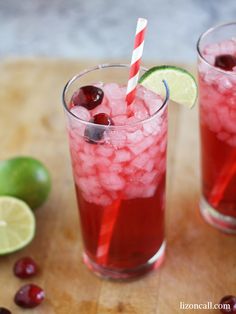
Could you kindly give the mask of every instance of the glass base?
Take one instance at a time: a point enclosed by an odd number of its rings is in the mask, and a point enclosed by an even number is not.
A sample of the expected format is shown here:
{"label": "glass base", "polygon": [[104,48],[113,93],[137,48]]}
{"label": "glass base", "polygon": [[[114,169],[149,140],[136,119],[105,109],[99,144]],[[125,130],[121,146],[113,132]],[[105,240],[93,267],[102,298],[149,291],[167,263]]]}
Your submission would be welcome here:
{"label": "glass base", "polygon": [[217,210],[210,206],[210,204],[206,201],[204,197],[201,197],[200,202],[200,211],[204,219],[211,225],[224,232],[232,234],[236,234],[236,218],[229,216],[224,215],[218,212]]}
{"label": "glass base", "polygon": [[144,264],[137,267],[133,269],[115,269],[107,268],[96,263],[90,259],[86,253],[83,253],[83,258],[84,262],[90,270],[100,277],[107,279],[120,280],[125,280],[130,279],[141,276],[154,269],[158,268],[162,263],[164,259],[165,253],[166,243],[164,240],[160,248],[156,254]]}

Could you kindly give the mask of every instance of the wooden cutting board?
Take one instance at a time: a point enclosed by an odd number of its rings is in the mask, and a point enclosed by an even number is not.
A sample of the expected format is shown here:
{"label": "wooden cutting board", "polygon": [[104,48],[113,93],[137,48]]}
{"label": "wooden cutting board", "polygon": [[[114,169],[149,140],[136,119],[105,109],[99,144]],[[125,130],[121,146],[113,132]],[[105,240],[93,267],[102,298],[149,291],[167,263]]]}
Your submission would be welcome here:
{"label": "wooden cutting board", "polygon": [[[165,263],[161,268],[140,279],[127,283],[101,280],[87,270],[81,259],[82,245],[71,170],[61,99],[61,91],[66,81],[76,73],[87,66],[97,64],[96,61],[88,63],[77,61],[29,59],[25,60],[5,60],[0,63],[0,138],[1,147],[0,159],[22,154],[34,156],[44,162],[49,169],[53,180],[53,187],[48,202],[36,212],[37,222],[36,236],[32,243],[22,251],[0,258],[0,306],[7,306],[14,314],[24,312],[13,303],[14,292],[25,282],[14,277],[12,271],[13,264],[20,256],[33,256],[41,268],[40,274],[31,280],[44,288],[47,295],[46,301],[36,309],[25,311],[25,313],[90,314],[111,314],[115,313],[140,314],[163,314],[182,313],[179,302],[192,303],[205,303],[209,301],[216,303],[226,294],[236,294],[236,237],[224,235],[207,225],[200,216],[198,208],[199,190],[199,159],[197,109],[187,110],[174,105],[170,106],[169,117],[168,175],[166,220],[167,252]],[[187,309],[187,313],[196,312]],[[213,313],[218,313],[218,311],[207,311]],[[207,313],[202,310],[197,313]]]}

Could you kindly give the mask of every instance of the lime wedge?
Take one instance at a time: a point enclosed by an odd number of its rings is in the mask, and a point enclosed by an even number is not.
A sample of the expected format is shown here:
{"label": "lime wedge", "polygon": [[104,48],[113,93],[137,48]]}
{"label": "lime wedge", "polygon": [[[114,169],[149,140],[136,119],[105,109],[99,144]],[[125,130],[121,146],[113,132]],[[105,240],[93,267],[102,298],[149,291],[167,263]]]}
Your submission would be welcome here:
{"label": "lime wedge", "polygon": [[1,196],[0,199],[0,255],[10,253],[20,249],[30,243],[34,236],[35,232],[35,219],[34,215],[28,205],[24,202],[16,198],[7,196]]}
{"label": "lime wedge", "polygon": [[165,86],[163,84],[163,80],[166,82],[170,90],[170,99],[175,102],[186,106],[190,108],[194,106],[197,98],[197,84],[193,76],[187,71],[181,68],[173,66],[163,65],[165,66],[157,66],[150,69],[144,73],[139,80],[139,83],[152,91],[161,95],[165,98],[166,92]]}

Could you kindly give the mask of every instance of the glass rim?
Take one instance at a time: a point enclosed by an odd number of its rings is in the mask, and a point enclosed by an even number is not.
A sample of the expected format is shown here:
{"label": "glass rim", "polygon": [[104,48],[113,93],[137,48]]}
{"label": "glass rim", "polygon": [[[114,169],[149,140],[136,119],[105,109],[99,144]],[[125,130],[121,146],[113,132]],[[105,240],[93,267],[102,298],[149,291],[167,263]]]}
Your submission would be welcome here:
{"label": "glass rim", "polygon": [[[166,81],[163,80],[163,84],[165,88],[166,92],[166,94],[161,106],[151,115],[148,117],[144,119],[127,124],[121,125],[101,125],[95,124],[92,122],[81,119],[70,111],[67,105],[65,98],[65,96],[69,88],[76,80],[85,75],[96,70],[99,70],[109,68],[130,68],[130,64],[116,63],[112,64],[114,63],[108,64],[110,63],[103,63],[105,64],[101,64],[85,69],[74,76],[67,82],[63,90],[62,95],[62,100],[63,106],[66,112],[75,119],[82,123],[86,125],[96,125],[96,127],[106,128],[110,128],[112,129],[130,127],[138,125],[153,119],[163,108],[165,108],[168,102],[169,98],[169,88],[166,82]],[[144,67],[140,67],[140,70],[147,71],[147,68]]]}
{"label": "glass rim", "polygon": [[236,72],[230,71],[226,71],[215,66],[208,62],[202,54],[200,47],[200,44],[203,39],[211,33],[216,30],[223,27],[228,26],[235,25],[236,28],[236,21],[232,21],[232,22],[218,24],[208,29],[201,34],[197,42],[197,45],[196,45],[199,58],[206,64],[212,68],[216,71],[225,75],[233,76],[236,75]]}

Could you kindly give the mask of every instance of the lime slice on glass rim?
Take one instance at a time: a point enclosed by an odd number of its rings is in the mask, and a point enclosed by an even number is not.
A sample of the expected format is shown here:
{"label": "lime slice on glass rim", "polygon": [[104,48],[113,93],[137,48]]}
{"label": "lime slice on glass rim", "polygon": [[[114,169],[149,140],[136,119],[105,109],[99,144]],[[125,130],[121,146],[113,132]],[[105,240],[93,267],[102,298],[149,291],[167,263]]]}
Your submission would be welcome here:
{"label": "lime slice on glass rim", "polygon": [[24,247],[31,242],[34,236],[35,232],[35,218],[33,213],[30,208],[25,202],[14,197],[6,196],[0,196],[0,255],[7,254],[18,250]]}
{"label": "lime slice on glass rim", "polygon": [[167,83],[170,91],[170,99],[175,102],[186,106],[192,109],[197,99],[197,84],[195,78],[187,71],[181,68],[174,66],[163,65],[153,67],[148,70],[140,77],[139,82],[140,84],[156,93],[160,94],[161,96],[165,97],[166,93],[166,89],[163,83],[163,81]]}

